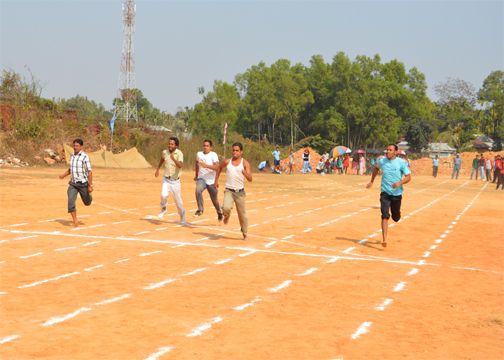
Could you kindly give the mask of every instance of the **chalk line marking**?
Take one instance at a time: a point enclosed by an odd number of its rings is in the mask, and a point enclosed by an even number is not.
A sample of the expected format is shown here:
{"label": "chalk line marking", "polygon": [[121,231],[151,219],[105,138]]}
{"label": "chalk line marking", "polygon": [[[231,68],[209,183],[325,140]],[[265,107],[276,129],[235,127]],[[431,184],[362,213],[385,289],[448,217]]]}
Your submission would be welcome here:
{"label": "chalk line marking", "polygon": [[9,227],[17,227],[21,226],[28,225],[28,223],[19,223],[17,224],[9,225]]}
{"label": "chalk line marking", "polygon": [[150,233],[150,231],[142,231],[140,232],[134,233],[133,235],[135,236],[145,234]]}
{"label": "chalk line marking", "polygon": [[210,322],[202,324],[194,329],[188,334],[185,336],[189,337],[193,337],[200,336],[206,331],[209,330],[212,326],[212,325],[220,322],[224,319],[221,317],[214,317]]}
{"label": "chalk line marking", "polygon": [[224,264],[228,262],[232,261],[232,258],[226,258],[228,259],[219,260],[214,262],[213,264],[219,265]]}
{"label": "chalk line marking", "polygon": [[368,321],[361,324],[354,334],[352,334],[351,338],[354,340],[358,339],[360,336],[368,332],[370,327],[372,324],[373,323]]}
{"label": "chalk line marking", "polygon": [[161,250],[157,250],[155,251],[149,252],[145,252],[138,255],[142,257],[153,255],[158,253],[162,253],[162,251]]}
{"label": "chalk line marking", "polygon": [[95,303],[95,305],[104,305],[120,301],[131,297],[131,294],[127,293],[113,298],[102,301]]}
{"label": "chalk line marking", "polygon": [[105,266],[102,264],[100,264],[92,267],[86,268],[85,267],[84,271],[89,272],[99,268],[101,268]]}
{"label": "chalk line marking", "polygon": [[416,274],[420,271],[419,270],[418,268],[412,268],[407,274],[407,276],[411,276]]}
{"label": "chalk line marking", "polygon": [[265,248],[269,248],[276,244],[277,242],[278,241],[274,241],[270,242],[264,245]]}
{"label": "chalk line marking", "polygon": [[252,249],[251,250],[245,253],[240,254],[237,256],[241,257],[245,257],[253,254],[259,250]]}
{"label": "chalk line marking", "polygon": [[407,283],[403,281],[400,282],[394,287],[393,292],[398,292],[402,291],[405,287]]}
{"label": "chalk line marking", "polygon": [[306,276],[312,274],[318,270],[319,269],[315,267],[311,267],[313,268],[310,268],[303,272],[304,273],[297,274],[297,276]]}
{"label": "chalk line marking", "polygon": [[43,255],[43,252],[39,252],[32,254],[18,257],[21,259],[27,259],[29,258],[38,256]]}
{"label": "chalk line marking", "polygon": [[203,268],[198,268],[189,272],[183,274],[180,276],[191,276],[200,272],[202,272],[206,270],[208,268],[204,267],[201,267]]}
{"label": "chalk line marking", "polygon": [[68,250],[72,250],[78,248],[75,246],[69,246],[71,247],[67,247],[54,249],[54,251],[59,252]]}
{"label": "chalk line marking", "polygon": [[175,278],[170,278],[159,282],[150,284],[144,287],[143,289],[146,290],[151,290],[163,287],[164,286],[174,282],[178,280]]}
{"label": "chalk line marking", "polygon": [[259,297],[256,297],[255,299],[248,303],[243,304],[232,308],[237,311],[242,311],[247,308],[252,306],[256,303],[261,301],[263,300]]}
{"label": "chalk line marking", "polygon": [[114,263],[121,263],[126,262],[130,260],[129,258],[125,258],[127,259],[123,259],[115,261]]}
{"label": "chalk line marking", "polygon": [[21,337],[18,335],[12,335],[0,339],[0,345],[13,341]]}
{"label": "chalk line marking", "polygon": [[292,235],[288,235],[282,238],[282,240],[287,240],[292,238],[296,235],[290,234]]}
{"label": "chalk line marking", "polygon": [[349,254],[356,248],[354,247],[350,247],[346,249],[342,252],[344,253],[347,254]]}
{"label": "chalk line marking", "polygon": [[20,289],[32,287],[40,285],[48,282],[55,281],[65,278],[73,276],[80,274],[80,272],[71,272],[73,273],[68,273],[51,278],[35,282],[32,283],[19,286],[17,287]]}
{"label": "chalk line marking", "polygon": [[387,306],[390,305],[393,301],[393,299],[387,298],[381,303],[383,304],[378,305],[375,309],[379,311],[384,311]]}
{"label": "chalk line marking", "polygon": [[158,360],[160,356],[170,352],[174,347],[170,346],[166,346],[160,348],[154,353],[148,356],[145,360]]}
{"label": "chalk line marking", "polygon": [[83,246],[88,246],[95,245],[101,243],[101,241],[94,241],[92,242],[88,242],[81,245]]}
{"label": "chalk line marking", "polygon": [[292,282],[292,280],[286,280],[277,286],[268,290],[269,292],[276,293],[281,290],[288,287]]}
{"label": "chalk line marking", "polygon": [[309,232],[313,230],[313,228],[307,228],[302,231],[305,233]]}
{"label": "chalk line marking", "polygon": [[68,320],[75,317],[84,312],[87,312],[93,310],[89,307],[83,307],[69,314],[64,315],[60,316],[56,316],[49,319],[41,325],[44,327],[51,326]]}
{"label": "chalk line marking", "polygon": [[27,236],[17,237],[11,240],[22,240],[31,238],[35,238],[39,236],[37,235],[29,235],[31,236]]}

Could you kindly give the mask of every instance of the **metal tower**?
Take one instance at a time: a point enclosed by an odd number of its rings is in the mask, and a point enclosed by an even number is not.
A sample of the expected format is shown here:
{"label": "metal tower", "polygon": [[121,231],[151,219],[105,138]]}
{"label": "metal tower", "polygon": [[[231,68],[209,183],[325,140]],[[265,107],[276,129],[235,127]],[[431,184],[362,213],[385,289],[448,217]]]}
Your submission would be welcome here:
{"label": "metal tower", "polygon": [[136,6],[133,0],[124,0],[122,7],[123,29],[124,38],[123,40],[122,55],[119,78],[118,85],[118,98],[121,100],[116,103],[116,116],[118,120],[122,120],[127,123],[131,120],[138,121],[136,98],[132,90],[136,88],[135,79],[135,70],[133,54],[133,46],[134,24],[136,10]]}

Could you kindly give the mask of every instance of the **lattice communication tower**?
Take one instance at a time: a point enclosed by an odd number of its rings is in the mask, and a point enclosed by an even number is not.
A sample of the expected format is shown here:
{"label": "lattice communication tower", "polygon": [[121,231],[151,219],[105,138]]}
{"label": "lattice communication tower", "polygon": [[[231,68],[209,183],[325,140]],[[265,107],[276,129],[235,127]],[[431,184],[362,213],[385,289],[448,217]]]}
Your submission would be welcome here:
{"label": "lattice communication tower", "polygon": [[123,40],[122,55],[118,85],[118,97],[121,101],[116,101],[116,118],[127,123],[131,120],[138,121],[137,107],[135,95],[132,91],[136,88],[135,79],[135,70],[133,52],[134,49],[133,44],[134,26],[136,7],[134,0],[124,0],[122,7],[123,29]]}

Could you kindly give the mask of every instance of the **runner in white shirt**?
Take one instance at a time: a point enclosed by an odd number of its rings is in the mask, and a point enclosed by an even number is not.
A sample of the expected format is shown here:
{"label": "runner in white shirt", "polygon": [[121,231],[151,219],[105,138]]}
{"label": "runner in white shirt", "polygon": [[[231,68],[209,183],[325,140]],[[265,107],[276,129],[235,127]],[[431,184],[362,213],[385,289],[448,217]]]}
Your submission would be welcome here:
{"label": "runner in white shirt", "polygon": [[223,217],[223,214],[218,201],[218,191],[215,185],[215,181],[216,173],[219,168],[219,161],[218,156],[215,152],[211,151],[213,145],[211,140],[203,140],[203,151],[198,152],[196,156],[195,173],[196,188],[195,192],[198,209],[194,215],[198,216],[202,215],[204,211],[204,205],[202,193],[205,189],[208,190],[211,200],[217,212],[218,221],[222,221]]}

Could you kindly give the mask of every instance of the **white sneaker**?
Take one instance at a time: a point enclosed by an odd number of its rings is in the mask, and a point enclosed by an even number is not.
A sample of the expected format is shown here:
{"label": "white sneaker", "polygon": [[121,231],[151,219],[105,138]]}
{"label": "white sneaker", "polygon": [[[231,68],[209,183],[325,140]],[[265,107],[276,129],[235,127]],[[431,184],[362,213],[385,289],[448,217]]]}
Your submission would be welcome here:
{"label": "white sneaker", "polygon": [[160,213],[158,214],[158,218],[161,219],[162,219],[167,211],[166,207],[165,207],[163,208],[162,208]]}

